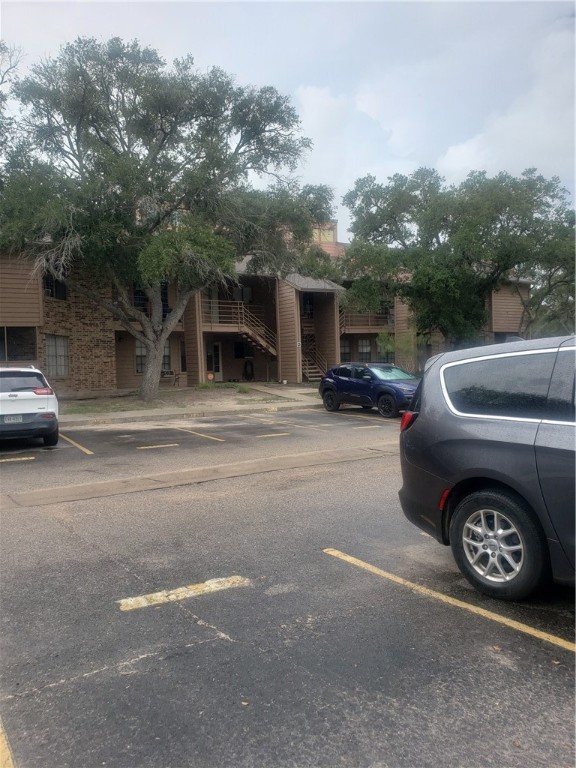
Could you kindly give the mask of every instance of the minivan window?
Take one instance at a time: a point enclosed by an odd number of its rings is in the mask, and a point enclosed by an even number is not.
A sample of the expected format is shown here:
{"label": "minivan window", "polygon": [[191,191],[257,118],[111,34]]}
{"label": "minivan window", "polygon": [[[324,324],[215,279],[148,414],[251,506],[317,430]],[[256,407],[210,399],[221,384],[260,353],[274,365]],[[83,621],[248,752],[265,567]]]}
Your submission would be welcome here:
{"label": "minivan window", "polygon": [[504,355],[496,357],[462,362],[454,365],[449,365],[442,371],[447,394],[454,408],[463,414],[538,419],[544,418],[551,375],[556,357],[556,350],[551,350],[548,354]]}
{"label": "minivan window", "polygon": [[575,353],[573,349],[566,349],[559,352],[552,376],[545,417],[548,420],[572,422],[576,421],[575,410]]}

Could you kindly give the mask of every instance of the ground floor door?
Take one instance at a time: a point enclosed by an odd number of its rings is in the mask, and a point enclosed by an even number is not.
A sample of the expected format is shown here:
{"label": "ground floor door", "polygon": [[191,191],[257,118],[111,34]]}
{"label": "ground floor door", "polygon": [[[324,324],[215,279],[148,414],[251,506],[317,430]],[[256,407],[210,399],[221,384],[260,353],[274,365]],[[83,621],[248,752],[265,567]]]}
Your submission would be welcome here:
{"label": "ground floor door", "polygon": [[212,373],[216,382],[222,382],[223,378],[221,360],[221,342],[208,342],[206,348],[206,369],[208,374]]}

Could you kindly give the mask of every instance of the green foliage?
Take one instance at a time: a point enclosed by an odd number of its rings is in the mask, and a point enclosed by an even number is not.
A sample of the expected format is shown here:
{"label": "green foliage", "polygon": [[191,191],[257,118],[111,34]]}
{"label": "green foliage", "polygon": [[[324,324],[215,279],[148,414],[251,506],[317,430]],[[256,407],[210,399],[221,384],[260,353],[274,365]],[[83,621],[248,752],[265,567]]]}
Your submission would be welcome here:
{"label": "green foliage", "polygon": [[394,353],[396,346],[396,342],[395,335],[391,333],[382,331],[376,336],[376,343],[379,355],[385,359],[387,359]]}
{"label": "green foliage", "polygon": [[195,220],[190,215],[179,222],[180,226],[173,229],[160,231],[151,236],[138,254],[138,272],[144,284],[152,284],[167,280],[178,285],[184,290],[195,290],[208,286],[222,277],[233,273],[235,252],[233,245],[228,239],[216,233],[201,220]]}
{"label": "green foliage", "polygon": [[[574,309],[573,276],[573,212],[568,209],[567,192],[560,187],[558,179],[546,179],[530,168],[517,178],[503,172],[490,179],[485,172],[472,172],[459,186],[447,186],[434,169],[420,169],[409,176],[395,175],[383,186],[372,175],[359,179],[344,199],[353,216],[352,230],[357,238],[346,254],[346,273],[351,278],[363,274],[369,276],[386,291],[395,290],[409,306],[414,315],[417,332],[426,336],[438,330],[455,345],[475,339],[486,320],[486,302],[492,291],[511,278],[532,280],[535,285],[533,296],[525,308],[534,328],[573,326]],[[365,295],[365,303],[374,304],[374,286],[365,281],[364,288],[359,281],[357,303]]]}
{"label": "green foliage", "polygon": [[299,274],[318,279],[327,279],[336,282],[341,282],[342,273],[338,263],[334,262],[326,252],[318,244],[313,244],[304,250],[301,256],[295,266],[296,270]]}
{"label": "green foliage", "polygon": [[[159,366],[164,342],[181,316],[192,292],[235,274],[233,262],[250,255],[254,269],[269,267],[289,271],[301,256],[304,244],[310,240],[314,220],[331,215],[332,192],[324,186],[299,188],[280,174],[292,170],[312,143],[299,135],[299,119],[289,100],[271,87],[256,88],[236,85],[233,77],[217,68],[199,73],[188,55],[169,67],[154,49],[115,38],[103,43],[82,37],[62,48],[58,56],[35,65],[29,75],[15,84],[12,92],[24,111],[14,147],[27,147],[5,156],[6,182],[0,202],[0,246],[35,260],[38,267],[55,275],[108,310],[130,332],[145,343],[148,351],[144,381],[154,380],[147,364]],[[167,281],[178,287],[179,299],[166,318],[162,313],[161,288]],[[152,314],[148,318],[133,302],[134,285],[145,291]],[[275,184],[265,191],[252,189],[250,178],[272,177]]]}

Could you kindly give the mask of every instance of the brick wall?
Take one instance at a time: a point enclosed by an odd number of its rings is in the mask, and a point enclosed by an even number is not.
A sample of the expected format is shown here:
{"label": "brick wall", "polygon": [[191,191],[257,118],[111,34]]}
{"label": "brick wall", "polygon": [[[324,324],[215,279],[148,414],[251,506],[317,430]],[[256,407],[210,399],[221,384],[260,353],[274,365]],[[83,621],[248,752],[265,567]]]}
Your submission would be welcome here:
{"label": "brick wall", "polygon": [[69,293],[67,300],[59,300],[44,296],[44,322],[38,335],[39,347],[38,354],[41,367],[46,368],[45,345],[45,334],[67,336],[69,340],[69,375],[65,377],[50,376],[50,380],[59,395],[74,391],[86,391],[109,390],[116,388],[116,370],[115,357],[114,320],[107,312],[78,294]]}

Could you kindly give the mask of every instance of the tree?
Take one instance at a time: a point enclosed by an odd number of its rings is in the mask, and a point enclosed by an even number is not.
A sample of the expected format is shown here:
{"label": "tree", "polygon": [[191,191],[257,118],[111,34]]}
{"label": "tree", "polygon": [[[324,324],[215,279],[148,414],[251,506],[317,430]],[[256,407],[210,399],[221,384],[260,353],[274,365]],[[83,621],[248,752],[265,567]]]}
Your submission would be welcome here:
{"label": "tree", "polygon": [[[56,58],[41,62],[12,89],[24,110],[20,134],[29,142],[30,151],[8,157],[7,177],[0,204],[0,245],[35,260],[37,268],[65,281],[70,288],[97,302],[146,348],[147,354],[140,395],[148,400],[158,389],[164,345],[194,292],[235,276],[234,261],[251,254],[255,269],[269,262],[295,262],[310,237],[313,217],[325,215],[327,188],[298,189],[281,174],[291,171],[312,143],[298,135],[299,119],[289,100],[271,87],[257,88],[238,86],[232,77],[218,68],[200,74],[189,56],[168,67],[155,50],[115,38],[103,43],[81,38],[65,46]],[[162,304],[162,287],[168,282],[177,285],[178,301],[166,314]],[[249,180],[272,178],[275,184],[267,190],[253,189]],[[145,293],[148,313],[135,303],[134,287]]]}
{"label": "tree", "polygon": [[414,315],[417,333],[427,336],[438,330],[453,344],[464,343],[476,338],[486,320],[486,305],[491,292],[511,277],[538,277],[541,284],[550,284],[549,301],[551,307],[557,294],[554,282],[549,280],[555,270],[554,261],[569,239],[571,213],[568,208],[567,195],[555,177],[549,181],[530,168],[517,178],[503,172],[490,179],[485,172],[472,172],[459,186],[448,186],[435,170],[423,168],[409,176],[395,175],[383,186],[372,175],[359,180],[343,200],[353,214],[352,231],[379,262],[390,261],[390,251],[394,252],[398,265],[395,289],[406,302]]}
{"label": "tree", "polygon": [[14,129],[14,118],[6,114],[6,107],[8,100],[8,88],[15,75],[20,62],[22,58],[22,53],[20,49],[10,46],[4,41],[0,39],[0,152],[3,153],[8,149],[10,138]]}

